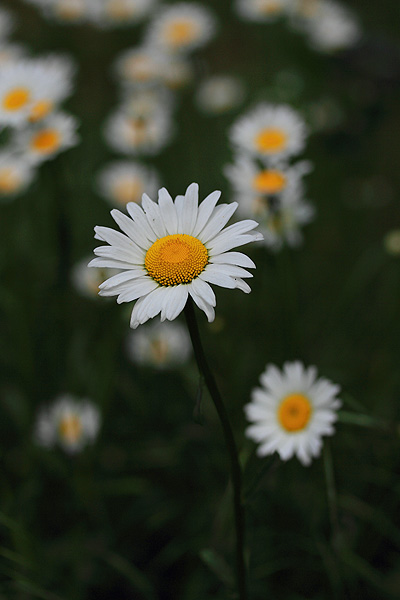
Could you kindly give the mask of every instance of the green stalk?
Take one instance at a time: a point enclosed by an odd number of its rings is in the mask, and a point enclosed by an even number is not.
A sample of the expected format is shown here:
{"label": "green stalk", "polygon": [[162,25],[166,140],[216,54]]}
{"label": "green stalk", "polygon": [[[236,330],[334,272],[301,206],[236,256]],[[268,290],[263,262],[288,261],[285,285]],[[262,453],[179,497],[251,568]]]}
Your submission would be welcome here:
{"label": "green stalk", "polygon": [[199,370],[204,379],[220,420],[230,461],[232,485],[233,485],[233,497],[234,517],[236,537],[236,576],[239,600],[247,600],[246,583],[246,572],[244,560],[244,511],[241,497],[242,477],[236,444],[233,433],[225,407],[212,372],[209,367],[201,342],[192,299],[189,296],[185,309],[185,316]]}

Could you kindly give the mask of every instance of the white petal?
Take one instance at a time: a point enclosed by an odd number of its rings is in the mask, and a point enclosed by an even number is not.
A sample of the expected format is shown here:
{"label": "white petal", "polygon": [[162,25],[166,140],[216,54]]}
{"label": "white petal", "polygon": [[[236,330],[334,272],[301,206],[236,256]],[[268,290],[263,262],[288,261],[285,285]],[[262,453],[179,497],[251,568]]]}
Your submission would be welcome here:
{"label": "white petal", "polygon": [[[217,238],[212,241],[212,248],[208,243],[208,247],[210,250],[210,255],[219,254],[248,243],[259,241],[263,239],[262,234],[256,233],[252,233],[248,234],[244,234],[237,236],[233,235],[225,236],[221,239],[217,239]],[[221,237],[224,233],[223,231]]]}
{"label": "white petal", "polygon": [[194,301],[199,308],[204,311],[207,317],[209,323],[210,322],[214,321],[215,317],[215,313],[214,308],[205,301],[202,296],[198,295],[196,291],[193,286],[189,286],[189,292]]}
{"label": "white petal", "polygon": [[221,195],[221,191],[214,191],[205,198],[199,206],[198,211],[197,219],[192,235],[197,237],[199,233],[204,227],[211,215]]}
{"label": "white petal", "polygon": [[221,273],[235,278],[240,277],[254,277],[251,273],[241,267],[235,265],[231,265],[210,263],[207,266],[208,273],[212,272],[215,273]]}
{"label": "white petal", "polygon": [[243,267],[252,268],[256,268],[256,266],[252,260],[246,255],[242,253],[238,252],[225,252],[225,253],[210,257],[210,262],[218,264],[232,264],[237,265]]}
{"label": "white petal", "polygon": [[203,298],[209,305],[214,307],[216,304],[216,298],[214,293],[211,287],[208,283],[198,278],[193,279],[189,286],[193,289],[196,295]]}
{"label": "white petal", "polygon": [[137,224],[130,218],[118,210],[114,209],[110,212],[113,218],[123,232],[132,240],[143,249],[147,250],[152,243],[150,239],[146,236],[142,228]]}
{"label": "white petal", "polygon": [[178,219],[176,209],[173,201],[171,197],[166,188],[161,188],[158,193],[158,202],[160,213],[161,219],[162,219],[168,234],[175,234],[177,231],[178,223]]}
{"label": "white petal", "polygon": [[208,265],[202,273],[198,276],[201,280],[223,287],[230,289],[234,289],[236,286],[236,282],[233,278],[226,275],[222,273],[216,273],[208,268],[212,265]]}
{"label": "white petal", "polygon": [[135,202],[131,202],[126,205],[129,214],[134,221],[137,226],[141,229],[146,237],[153,243],[157,238],[156,234],[149,224],[145,214],[141,207]]}
{"label": "white petal", "polygon": [[113,259],[116,261],[123,261],[131,265],[139,265],[139,266],[144,264],[144,255],[142,250],[140,250],[137,246],[137,250],[133,248],[128,248],[127,250],[113,246],[101,246],[94,249],[95,254],[100,257]]}
{"label": "white petal", "polygon": [[161,313],[161,321],[164,321],[166,319],[171,321],[175,319],[182,311],[187,301],[188,295],[188,290],[186,285],[178,285],[176,286],[171,286],[165,290],[166,292],[163,299],[163,305]]}
{"label": "white petal", "polygon": [[199,233],[197,237],[205,244],[216,236],[226,224],[229,220],[235,211],[238,205],[236,202],[229,204],[223,204],[219,206],[215,209],[213,214],[203,229]]}
{"label": "white petal", "polygon": [[142,199],[142,205],[148,222],[150,226],[154,231],[157,237],[160,238],[167,236],[167,231],[163,222],[161,218],[159,209],[158,205],[151,200],[146,194],[143,194]]}
{"label": "white petal", "polygon": [[146,295],[153,290],[158,286],[157,282],[156,282],[150,278],[142,278],[144,279],[135,280],[130,283],[129,289],[119,295],[117,299],[117,303],[129,302],[134,300],[142,296]]}
{"label": "white petal", "polygon": [[191,184],[187,189],[181,205],[180,224],[182,228],[182,232],[186,233],[189,235],[193,235],[193,230],[195,226],[198,214],[198,184]]}
{"label": "white petal", "polygon": [[99,285],[99,289],[106,289],[114,287],[126,282],[137,278],[146,275],[146,271],[143,269],[137,269],[133,270],[130,270],[119,273],[109,278]]}
{"label": "white petal", "polygon": [[133,263],[109,258],[98,257],[93,259],[89,262],[88,267],[105,268],[131,269],[132,269]]}

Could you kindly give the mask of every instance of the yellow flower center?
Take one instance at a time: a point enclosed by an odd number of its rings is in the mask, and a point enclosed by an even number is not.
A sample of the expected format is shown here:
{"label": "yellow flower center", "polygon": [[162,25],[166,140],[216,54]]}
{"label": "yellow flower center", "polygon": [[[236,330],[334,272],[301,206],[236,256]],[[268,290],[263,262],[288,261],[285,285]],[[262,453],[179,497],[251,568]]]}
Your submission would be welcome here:
{"label": "yellow flower center", "polygon": [[282,9],[281,3],[277,2],[272,2],[269,0],[265,0],[261,7],[260,6],[260,11],[265,14],[272,14],[280,12]]}
{"label": "yellow flower center", "polygon": [[116,201],[121,204],[125,205],[129,202],[135,202],[139,201],[141,196],[143,192],[143,187],[140,181],[135,180],[131,179],[126,179],[116,182],[112,191]]}
{"label": "yellow flower center", "polygon": [[125,18],[132,16],[133,12],[133,8],[128,6],[125,0],[110,0],[107,5],[106,9],[109,16],[114,19],[118,20],[122,20]]}
{"label": "yellow flower center", "polygon": [[263,170],[258,173],[253,180],[253,187],[259,192],[266,194],[275,194],[281,192],[285,186],[286,182],[286,178],[280,171],[272,170]]}
{"label": "yellow flower center", "polygon": [[194,23],[187,21],[177,21],[170,24],[166,32],[166,37],[168,42],[173,46],[179,46],[184,45],[190,42],[194,39],[196,32],[196,28]]}
{"label": "yellow flower center", "polygon": [[282,151],[285,147],[287,143],[287,137],[286,133],[279,129],[275,128],[265,128],[258,133],[255,138],[255,143],[257,148],[260,152],[267,153],[274,153]]}
{"label": "yellow flower center", "polygon": [[25,106],[29,102],[31,94],[28,88],[22,87],[16,87],[9,91],[3,98],[2,105],[4,110],[11,111],[15,111],[19,110]]}
{"label": "yellow flower center", "polygon": [[50,113],[53,107],[53,103],[48,100],[41,100],[36,102],[31,109],[29,121],[34,122],[39,121]]}
{"label": "yellow flower center", "polygon": [[16,174],[14,170],[10,168],[4,168],[0,170],[0,192],[5,194],[14,192],[19,186],[20,181]]}
{"label": "yellow flower center", "polygon": [[171,286],[189,283],[200,274],[208,263],[208,254],[207,250],[200,240],[194,237],[186,234],[172,234],[156,240],[146,253],[145,262],[145,267],[152,278],[158,283],[163,286]]}
{"label": "yellow flower center", "polygon": [[57,150],[60,145],[61,140],[60,133],[56,130],[48,129],[44,129],[33,136],[31,143],[33,149],[40,153],[46,154],[50,154],[56,150]]}
{"label": "yellow flower center", "polygon": [[296,432],[305,428],[310,419],[312,411],[312,407],[308,398],[304,395],[300,393],[296,393],[287,396],[283,399],[278,408],[278,418],[280,423],[285,430],[289,432]]}
{"label": "yellow flower center", "polygon": [[62,439],[71,444],[73,444],[77,442],[81,436],[82,432],[82,426],[80,418],[76,415],[72,414],[68,414],[63,417],[60,421],[59,426],[59,434]]}

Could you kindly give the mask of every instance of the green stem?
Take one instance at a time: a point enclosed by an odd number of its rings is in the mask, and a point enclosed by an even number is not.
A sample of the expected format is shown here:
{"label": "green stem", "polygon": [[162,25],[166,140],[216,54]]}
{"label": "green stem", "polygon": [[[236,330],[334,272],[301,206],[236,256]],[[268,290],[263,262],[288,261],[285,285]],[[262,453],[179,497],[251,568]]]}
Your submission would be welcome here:
{"label": "green stem", "polygon": [[241,497],[242,477],[236,444],[233,433],[225,407],[212,372],[209,367],[205,356],[200,337],[197,323],[192,299],[189,298],[185,308],[185,316],[199,370],[203,377],[215,407],[221,423],[230,460],[233,489],[234,518],[235,522],[236,538],[236,574],[239,600],[247,600],[246,585],[246,571],[244,561],[244,511]]}

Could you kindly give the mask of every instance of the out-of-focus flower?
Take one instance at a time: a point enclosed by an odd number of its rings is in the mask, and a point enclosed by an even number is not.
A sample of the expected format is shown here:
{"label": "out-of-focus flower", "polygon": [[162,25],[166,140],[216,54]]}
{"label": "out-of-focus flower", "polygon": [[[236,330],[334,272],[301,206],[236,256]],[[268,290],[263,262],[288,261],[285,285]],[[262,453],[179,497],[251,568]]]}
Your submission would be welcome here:
{"label": "out-of-focus flower", "polygon": [[117,161],[106,166],[101,172],[98,177],[97,186],[102,196],[114,206],[124,206],[129,202],[139,202],[145,189],[149,195],[155,195],[159,187],[159,177],[155,170],[133,161]]}
{"label": "out-of-focus flower", "polygon": [[258,444],[257,454],[261,457],[277,452],[282,460],[287,460],[295,455],[305,467],[310,464],[313,457],[319,456],[322,446],[322,436],[334,434],[333,425],[337,419],[337,411],[342,403],[336,397],[340,390],[339,386],[324,378],[317,378],[317,369],[312,366],[307,368],[299,361],[284,363],[282,372],[274,365],[268,365],[260,377],[261,387],[253,390],[250,403],[245,406],[245,413],[252,425],[245,430],[247,436]]}
{"label": "out-of-focus flower", "polygon": [[147,324],[137,331],[131,333],[127,340],[127,352],[130,359],[139,365],[150,366],[160,369],[174,368],[186,362],[191,354],[191,344],[189,335],[186,328],[179,323],[164,322]]}
{"label": "out-of-focus flower", "polygon": [[225,228],[226,224],[237,208],[237,203],[216,205],[221,193],[217,191],[211,193],[198,207],[198,184],[192,184],[187,188],[185,196],[179,195],[174,201],[164,187],[158,193],[158,203],[153,202],[145,193],[142,198],[142,207],[135,203],[128,203],[127,208],[130,218],[115,209],[110,212],[124,234],[107,227],[95,227],[95,238],[110,244],[93,250],[97,256],[89,266],[119,268],[124,271],[101,284],[100,295],[117,297],[117,303],[136,301],[131,315],[131,327],[134,328],[161,313],[161,321],[175,319],[182,311],[190,295],[201,310],[205,312],[210,322],[214,320],[216,299],[210,284],[250,292],[250,288],[243,279],[253,275],[242,267],[255,268],[253,261],[242,253],[231,252],[232,248],[261,239],[261,235],[252,231],[258,224],[251,220],[241,221]]}
{"label": "out-of-focus flower", "polygon": [[65,451],[72,454],[81,451],[84,446],[94,442],[100,426],[100,414],[98,408],[89,400],[79,400],[70,395],[64,395],[55,400],[53,405],[47,408],[42,408],[38,415],[35,431],[35,438],[38,444],[47,447],[58,445]]}
{"label": "out-of-focus flower", "polygon": [[33,164],[38,164],[55,156],[62,151],[77,144],[79,140],[76,131],[79,122],[73,116],[60,112],[50,114],[47,118],[26,129],[17,131],[14,138],[15,147],[22,153],[26,155],[27,159]]}
{"label": "out-of-focus flower", "polygon": [[275,20],[285,14],[288,8],[290,8],[292,0],[236,0],[236,11],[242,18],[253,21],[264,22]]}
{"label": "out-of-focus flower", "polygon": [[35,59],[29,61],[34,75],[38,83],[38,87],[30,109],[29,120],[32,122],[38,121],[46,117],[65,99],[72,93],[72,78],[74,74],[75,68],[72,62],[68,57],[60,55],[50,55],[46,57]]}
{"label": "out-of-focus flower", "polygon": [[39,91],[40,82],[37,81],[36,74],[33,72],[30,61],[23,60],[21,61],[14,61],[2,65],[0,69],[0,125],[20,126],[26,122],[29,116],[30,111]]}
{"label": "out-of-focus flower", "polygon": [[228,75],[215,75],[205,79],[199,86],[196,95],[196,101],[199,108],[204,112],[210,114],[219,114],[227,112],[235,108],[240,105],[244,98],[245,92],[243,81],[237,77]]}
{"label": "out-of-focus flower", "polygon": [[162,76],[163,55],[160,51],[152,47],[146,46],[129,49],[120,54],[115,63],[114,69],[117,75],[124,82],[139,87],[147,86],[159,82]]}
{"label": "out-of-focus flower", "polygon": [[98,298],[100,284],[106,279],[121,272],[117,269],[104,268],[100,269],[91,269],[88,267],[88,263],[91,257],[87,257],[74,265],[71,271],[71,280],[72,284],[79,294],[88,298]]}
{"label": "out-of-focus flower", "polygon": [[388,232],[384,237],[383,241],[385,250],[392,255],[400,255],[400,229],[395,229]]}
{"label": "out-of-focus flower", "polygon": [[0,152],[0,197],[10,197],[22,193],[32,181],[35,174],[35,170],[29,162],[21,155],[10,150],[4,150]]}
{"label": "out-of-focus flower", "polygon": [[201,4],[183,2],[164,7],[157,15],[149,25],[146,37],[146,43],[152,46],[160,48],[167,52],[189,52],[207,43],[212,37],[216,29],[215,19],[211,12]]}
{"label": "out-of-focus flower", "polygon": [[101,27],[120,26],[128,26],[136,23],[142,20],[152,12],[157,4],[157,0],[97,0],[89,5],[88,14],[89,20]]}
{"label": "out-of-focus flower", "polygon": [[106,123],[105,130],[105,136],[110,146],[119,152],[126,154],[137,155],[135,154],[153,155],[158,153],[169,142],[172,135],[172,123],[170,113],[166,110],[156,110],[145,117],[132,117],[125,107],[111,115]]}
{"label": "out-of-focus flower", "polygon": [[287,105],[276,105],[261,103],[248,113],[238,119],[231,128],[230,135],[231,141],[239,151],[246,152],[263,160],[274,160],[296,155],[303,150],[307,133],[307,128],[303,119],[294,109]]}

